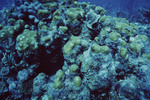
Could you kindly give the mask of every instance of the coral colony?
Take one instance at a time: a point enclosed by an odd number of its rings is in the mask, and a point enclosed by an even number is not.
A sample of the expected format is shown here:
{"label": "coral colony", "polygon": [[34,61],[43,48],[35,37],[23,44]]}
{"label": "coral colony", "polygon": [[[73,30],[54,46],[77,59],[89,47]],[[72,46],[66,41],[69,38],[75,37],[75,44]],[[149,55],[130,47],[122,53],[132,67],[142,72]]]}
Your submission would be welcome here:
{"label": "coral colony", "polygon": [[17,6],[12,5],[10,9],[4,9],[0,11],[0,99],[3,100],[144,100],[150,99],[150,81],[150,47],[149,38],[146,34],[142,34],[140,26],[134,23],[131,23],[124,18],[119,18],[106,15],[107,11],[100,6],[96,6],[86,2],[79,2],[76,0],[63,0],[59,1],[55,0],[15,0]]}

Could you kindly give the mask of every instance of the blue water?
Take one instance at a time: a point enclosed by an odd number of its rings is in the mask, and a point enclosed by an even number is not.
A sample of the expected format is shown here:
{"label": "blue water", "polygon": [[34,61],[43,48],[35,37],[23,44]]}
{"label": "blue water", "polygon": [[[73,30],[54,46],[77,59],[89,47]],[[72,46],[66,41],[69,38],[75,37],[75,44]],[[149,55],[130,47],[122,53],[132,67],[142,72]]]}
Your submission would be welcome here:
{"label": "blue water", "polygon": [[11,8],[9,7],[13,4],[14,0],[0,0],[0,10],[5,7],[7,8]]}
{"label": "blue water", "polygon": [[131,12],[131,11],[135,13],[136,13],[139,8],[143,8],[150,9],[150,0],[78,0],[81,2],[91,2],[91,4],[94,4],[98,6],[101,6],[108,10],[107,6],[108,8],[108,6],[112,8],[110,9],[117,9],[115,8],[119,9]]}

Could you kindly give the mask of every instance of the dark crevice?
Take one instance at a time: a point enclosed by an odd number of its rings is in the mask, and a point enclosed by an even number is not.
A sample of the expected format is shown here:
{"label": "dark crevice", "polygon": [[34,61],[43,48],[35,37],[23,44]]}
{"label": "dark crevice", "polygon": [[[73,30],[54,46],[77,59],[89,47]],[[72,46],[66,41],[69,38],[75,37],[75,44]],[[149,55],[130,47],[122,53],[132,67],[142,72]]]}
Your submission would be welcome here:
{"label": "dark crevice", "polygon": [[9,92],[5,92],[4,94],[4,92],[0,94],[0,99],[2,100],[6,100],[6,98],[7,98],[12,94]]}
{"label": "dark crevice", "polygon": [[[112,86],[105,88],[100,88],[96,90],[92,91],[91,91],[90,95],[91,94],[90,100],[108,100],[110,88]],[[105,94],[105,95],[102,94],[106,93]]]}
{"label": "dark crevice", "polygon": [[62,47],[62,43],[61,39],[57,39],[49,46],[54,48],[50,48],[50,50],[48,50],[52,52],[49,53],[47,52],[44,46],[42,46],[38,49],[40,50],[39,53],[39,60],[40,64],[37,70],[35,70],[39,73],[43,72],[44,73],[49,75],[53,75],[54,74],[60,69],[61,69],[64,64],[64,59],[63,54],[61,49]]}
{"label": "dark crevice", "polygon": [[95,40],[94,39],[99,33],[100,32],[94,31],[92,29],[91,34],[91,40]]}

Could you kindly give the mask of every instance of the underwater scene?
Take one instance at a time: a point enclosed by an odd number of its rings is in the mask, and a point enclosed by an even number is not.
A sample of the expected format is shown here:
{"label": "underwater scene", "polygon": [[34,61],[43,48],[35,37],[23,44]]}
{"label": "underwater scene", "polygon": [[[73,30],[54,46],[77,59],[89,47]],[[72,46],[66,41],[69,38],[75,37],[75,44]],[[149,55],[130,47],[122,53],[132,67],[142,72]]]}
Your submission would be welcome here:
{"label": "underwater scene", "polygon": [[150,0],[0,0],[0,100],[150,100]]}

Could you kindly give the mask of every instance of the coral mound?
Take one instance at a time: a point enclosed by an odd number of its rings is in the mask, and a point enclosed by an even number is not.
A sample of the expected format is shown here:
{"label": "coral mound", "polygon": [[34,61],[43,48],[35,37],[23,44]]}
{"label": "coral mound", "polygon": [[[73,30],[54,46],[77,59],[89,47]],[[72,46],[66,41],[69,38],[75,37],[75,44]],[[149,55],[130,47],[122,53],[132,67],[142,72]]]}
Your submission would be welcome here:
{"label": "coral mound", "polygon": [[0,92],[0,99],[27,100],[29,99],[34,100],[115,100],[131,100],[150,99],[149,93],[149,83],[150,51],[147,49],[150,49],[149,37],[145,34],[140,34],[143,32],[139,32],[139,26],[129,22],[129,21],[124,18],[120,18],[108,16],[106,10],[100,6],[96,6],[85,2],[78,2],[78,0],[63,0],[59,1],[55,0],[22,0],[21,6],[13,7],[10,9],[3,9],[0,13],[4,13],[0,20],[0,72],[0,83],[1,87]]}

